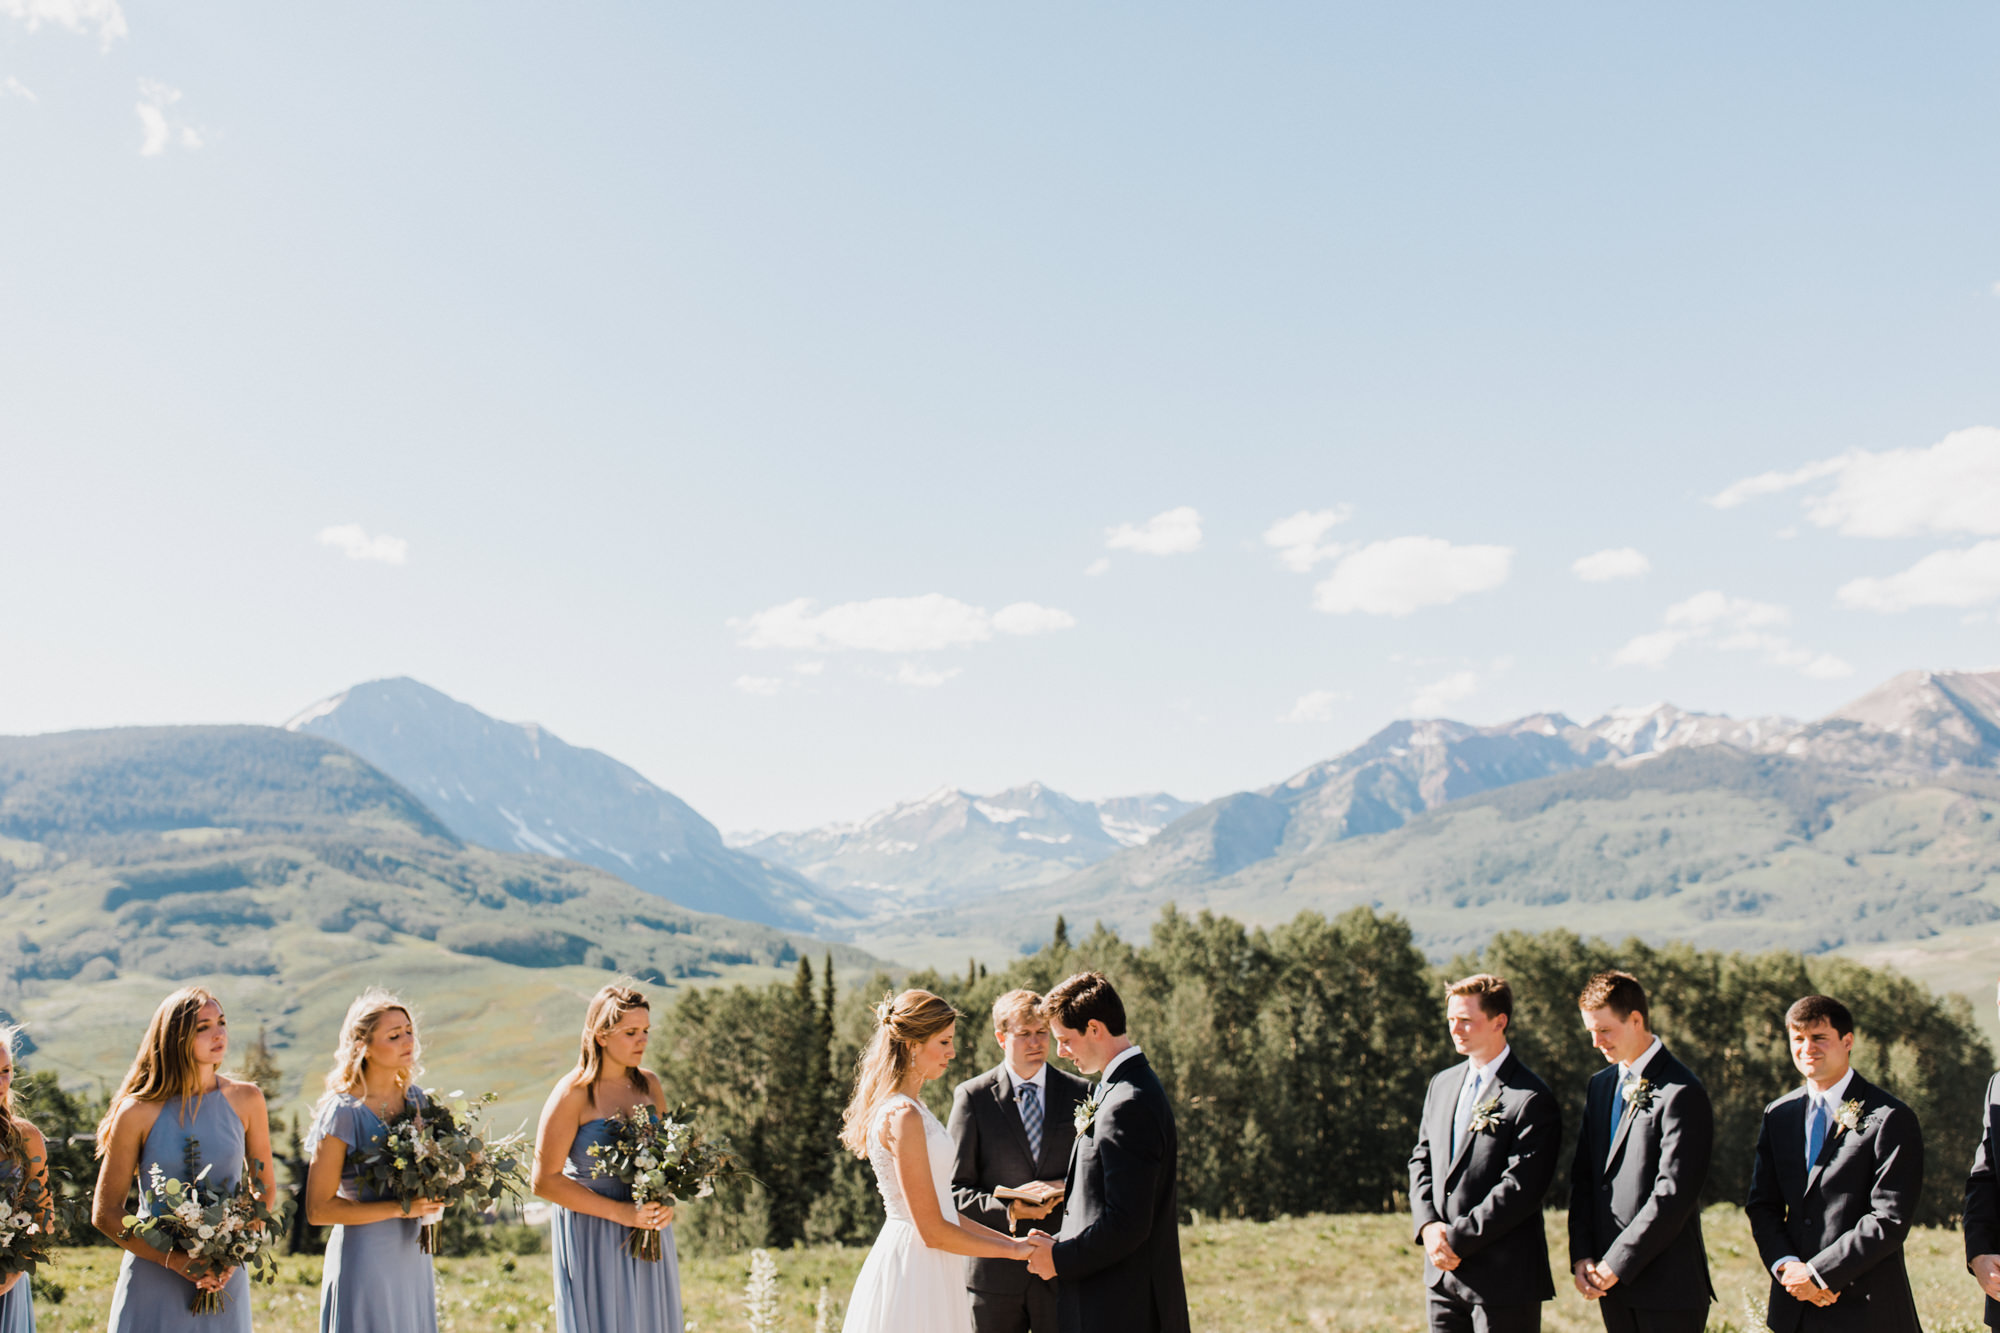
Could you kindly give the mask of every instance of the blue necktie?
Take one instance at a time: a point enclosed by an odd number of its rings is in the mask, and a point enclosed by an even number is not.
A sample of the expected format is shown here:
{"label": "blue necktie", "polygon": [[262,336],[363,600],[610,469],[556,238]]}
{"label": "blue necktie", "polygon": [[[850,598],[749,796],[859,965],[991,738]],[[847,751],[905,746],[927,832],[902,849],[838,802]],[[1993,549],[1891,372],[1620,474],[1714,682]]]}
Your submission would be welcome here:
{"label": "blue necktie", "polygon": [[1825,1107],[1819,1098],[1811,1098],[1812,1108],[1809,1118],[1806,1137],[1807,1165],[1809,1173],[1816,1163],[1825,1139],[1827,1126]]}
{"label": "blue necktie", "polygon": [[1611,1139],[1615,1142],[1619,1127],[1626,1109],[1626,1090],[1632,1079],[1632,1072],[1628,1067],[1620,1066],[1619,1077],[1614,1092],[1614,1103],[1612,1108],[1611,1127]]}
{"label": "blue necktie", "polygon": [[1452,1154],[1455,1159],[1466,1134],[1487,1070],[1484,1068],[1468,1076],[1453,1122]]}
{"label": "blue necktie", "polygon": [[1043,1115],[1035,1084],[1023,1082],[1017,1086],[1017,1097],[1022,1121],[1028,1138],[1032,1156],[1038,1160],[1042,1143]]}

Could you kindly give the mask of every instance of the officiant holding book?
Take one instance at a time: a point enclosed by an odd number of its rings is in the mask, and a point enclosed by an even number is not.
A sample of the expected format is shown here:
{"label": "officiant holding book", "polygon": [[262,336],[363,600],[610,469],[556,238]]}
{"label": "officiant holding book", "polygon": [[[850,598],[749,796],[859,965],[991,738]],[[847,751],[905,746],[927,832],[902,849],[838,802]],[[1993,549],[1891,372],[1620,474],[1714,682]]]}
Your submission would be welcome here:
{"label": "officiant holding book", "polygon": [[[997,1230],[1025,1236],[1032,1228],[1056,1234],[1062,1221],[1062,1185],[1075,1136],[1074,1112],[1089,1097],[1089,1082],[1048,1065],[1049,1021],[1037,1012],[1041,997],[1028,989],[1002,994],[992,1009],[995,1037],[1004,1055],[999,1065],[957,1086],[948,1126],[955,1145],[954,1194],[958,1212]],[[1056,1280],[1035,1277],[1018,1261],[974,1258],[966,1264],[976,1333],[1057,1333]]]}

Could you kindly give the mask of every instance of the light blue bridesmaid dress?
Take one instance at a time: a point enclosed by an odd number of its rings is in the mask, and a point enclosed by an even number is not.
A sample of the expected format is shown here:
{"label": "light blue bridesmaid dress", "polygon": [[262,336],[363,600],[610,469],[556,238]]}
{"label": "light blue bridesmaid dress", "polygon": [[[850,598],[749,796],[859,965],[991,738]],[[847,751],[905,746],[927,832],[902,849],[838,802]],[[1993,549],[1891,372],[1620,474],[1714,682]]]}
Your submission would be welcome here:
{"label": "light blue bridesmaid dress", "polygon": [[[432,1257],[419,1249],[420,1222],[410,1217],[393,1217],[372,1223],[334,1226],[325,1259],[319,1325],[322,1333],[437,1333],[435,1275]],[[322,1139],[335,1138],[348,1145],[339,1192],[341,1198],[372,1203],[380,1196],[359,1189],[355,1157],[358,1148],[379,1143],[387,1132],[383,1122],[359,1099],[346,1094],[330,1094],[319,1106],[305,1145],[308,1156],[315,1154]],[[407,1095],[421,1104],[421,1093],[413,1088]]]}
{"label": "light blue bridesmaid dress", "polygon": [[[158,1264],[125,1251],[108,1316],[108,1333],[249,1333],[252,1325],[248,1272],[239,1267],[224,1288],[225,1309],[217,1314],[194,1315],[189,1308],[197,1292],[195,1284]],[[215,1090],[190,1101],[176,1097],[164,1102],[138,1156],[138,1178],[142,1187],[150,1184],[150,1168],[156,1163],[167,1178],[183,1178],[185,1140],[198,1139],[201,1164],[211,1166],[207,1182],[226,1190],[234,1187],[244,1167],[245,1125],[221,1092]],[[142,1204],[142,1212],[151,1214],[151,1197]]]}
{"label": "light blue bridesmaid dress", "polygon": [[[0,1333],[34,1333],[35,1324],[32,1303],[30,1277],[24,1274],[9,1292],[0,1298]],[[11,1190],[21,1178],[21,1167],[15,1162],[0,1160],[0,1189]]]}
{"label": "light blue bridesmaid dress", "polygon": [[[683,1333],[676,1250],[671,1226],[661,1232],[663,1255],[656,1263],[633,1258],[625,1250],[628,1228],[620,1224],[557,1206],[552,1208],[551,1244],[557,1333]],[[580,1124],[563,1173],[600,1195],[623,1201],[631,1199],[630,1188],[619,1180],[593,1177],[589,1147],[606,1141],[605,1119]]]}

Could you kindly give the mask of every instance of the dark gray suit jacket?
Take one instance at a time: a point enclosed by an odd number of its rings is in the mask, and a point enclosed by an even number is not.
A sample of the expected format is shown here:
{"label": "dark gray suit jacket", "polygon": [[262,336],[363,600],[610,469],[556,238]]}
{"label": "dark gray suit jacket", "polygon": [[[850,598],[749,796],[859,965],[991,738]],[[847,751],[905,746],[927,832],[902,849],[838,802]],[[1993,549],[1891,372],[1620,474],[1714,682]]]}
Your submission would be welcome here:
{"label": "dark gray suit jacket", "polygon": [[[1963,1225],[1967,1266],[1980,1255],[2000,1253],[2000,1181],[1996,1181],[1996,1163],[2000,1163],[2000,1074],[1995,1074],[1987,1086],[1981,1135],[1965,1188],[1963,1208]],[[1984,1323],[2000,1328],[2000,1303],[1988,1297],[1984,1306]]]}
{"label": "dark gray suit jacket", "polygon": [[1791,1254],[1811,1264],[1839,1301],[1822,1309],[1794,1299],[1773,1278],[1766,1322],[1777,1332],[1852,1330],[1856,1333],[1919,1333],[1920,1328],[1903,1257],[1903,1245],[1920,1197],[1923,1174],[1923,1142],[1917,1119],[1908,1107],[1856,1074],[1842,1098],[1861,1102],[1861,1127],[1828,1135],[1810,1171],[1804,1159],[1807,1101],[1803,1087],[1767,1105],[1761,1126],[1746,1212],[1765,1269]]}
{"label": "dark gray suit jacket", "polygon": [[1561,1111],[1551,1090],[1510,1051],[1500,1063],[1489,1099],[1498,1094],[1497,1125],[1465,1136],[1455,1155],[1451,1152],[1453,1119],[1468,1070],[1463,1061],[1435,1075],[1427,1092],[1419,1139],[1410,1162],[1410,1196],[1416,1238],[1432,1221],[1445,1223],[1449,1244],[1462,1261],[1454,1272],[1438,1271],[1425,1256],[1425,1286],[1469,1304],[1503,1306],[1530,1305],[1555,1298],[1541,1208],[1554,1177],[1561,1138]]}
{"label": "dark gray suit jacket", "polygon": [[1190,1324],[1178,1243],[1177,1202],[1177,1134],[1170,1101],[1143,1054],[1134,1054],[1098,1083],[1098,1107],[1088,1128],[1078,1134],[1067,1172],[1066,1216],[1052,1254],[1058,1278],[1059,1322],[1062,1333],[1189,1333]]}
{"label": "dark gray suit jacket", "polygon": [[1610,1120],[1618,1095],[1618,1068],[1609,1065],[1589,1080],[1584,1116],[1572,1169],[1568,1222],[1570,1266],[1589,1258],[1609,1268],[1619,1279],[1604,1301],[1631,1309],[1702,1309],[1714,1299],[1700,1224],[1700,1196],[1709,1172],[1714,1136],[1713,1109],[1702,1083],[1663,1046],[1640,1072],[1646,1106],[1628,1105],[1613,1136]]}
{"label": "dark gray suit jacket", "polygon": [[[1031,1156],[1012,1081],[1001,1065],[963,1082],[955,1090],[948,1125],[955,1144],[953,1191],[957,1212],[1004,1234],[1009,1230],[1007,1204],[992,1197],[993,1189],[1064,1177],[1074,1139],[1073,1110],[1089,1096],[1088,1081],[1046,1065],[1043,1134],[1039,1158]],[[967,1285],[973,1290],[1011,1294],[1023,1291],[1032,1279],[1025,1264],[1016,1260],[971,1259]],[[1057,1235],[1063,1218],[1060,1204],[1047,1218],[1017,1227],[1020,1236],[1035,1228]]]}

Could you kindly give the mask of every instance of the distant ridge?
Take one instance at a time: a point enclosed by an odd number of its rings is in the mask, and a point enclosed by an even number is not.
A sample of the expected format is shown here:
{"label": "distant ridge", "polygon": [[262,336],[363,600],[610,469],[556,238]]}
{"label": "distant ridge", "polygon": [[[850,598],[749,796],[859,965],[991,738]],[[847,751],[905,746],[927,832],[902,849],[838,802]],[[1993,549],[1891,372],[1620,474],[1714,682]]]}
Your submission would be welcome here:
{"label": "distant ridge", "polygon": [[593,865],[647,891],[694,910],[795,929],[836,930],[855,916],[852,910],[786,866],[727,847],[714,826],[677,797],[602,752],[570,745],[537,724],[505,723],[410,677],[360,684],[304,710],[286,723],[285,730],[323,737],[345,746],[408,788],[460,839],[484,847],[562,857]]}

